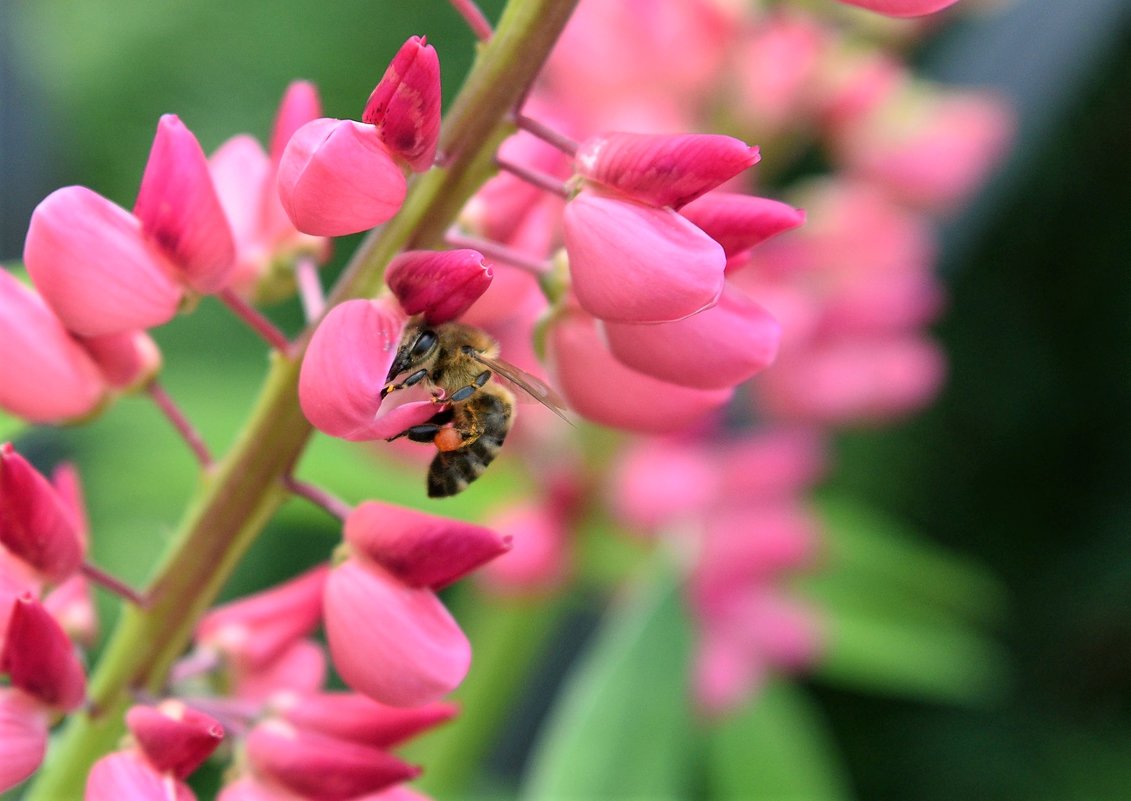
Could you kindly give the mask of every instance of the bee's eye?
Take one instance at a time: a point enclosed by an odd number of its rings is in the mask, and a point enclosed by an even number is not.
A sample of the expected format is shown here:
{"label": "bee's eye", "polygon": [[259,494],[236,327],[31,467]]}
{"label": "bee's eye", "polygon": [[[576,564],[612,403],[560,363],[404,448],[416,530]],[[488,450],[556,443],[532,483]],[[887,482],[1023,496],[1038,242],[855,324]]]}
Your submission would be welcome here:
{"label": "bee's eye", "polygon": [[436,335],[431,331],[426,330],[421,333],[413,345],[410,354],[414,358],[420,358],[426,355],[432,349],[436,342]]}

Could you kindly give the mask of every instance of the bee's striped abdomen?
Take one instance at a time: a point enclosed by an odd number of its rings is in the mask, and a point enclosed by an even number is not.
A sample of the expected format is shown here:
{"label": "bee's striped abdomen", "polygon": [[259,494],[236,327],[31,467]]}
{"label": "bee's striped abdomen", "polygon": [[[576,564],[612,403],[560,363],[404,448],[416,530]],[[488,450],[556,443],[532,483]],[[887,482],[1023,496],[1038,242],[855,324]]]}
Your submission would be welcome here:
{"label": "bee's striped abdomen", "polygon": [[492,387],[492,391],[482,390],[476,393],[464,403],[454,407],[453,426],[462,431],[479,431],[478,436],[467,445],[455,450],[437,453],[431,464],[428,476],[428,496],[433,497],[446,497],[460,492],[481,475],[497,455],[508,433],[512,420],[512,405],[505,389]]}

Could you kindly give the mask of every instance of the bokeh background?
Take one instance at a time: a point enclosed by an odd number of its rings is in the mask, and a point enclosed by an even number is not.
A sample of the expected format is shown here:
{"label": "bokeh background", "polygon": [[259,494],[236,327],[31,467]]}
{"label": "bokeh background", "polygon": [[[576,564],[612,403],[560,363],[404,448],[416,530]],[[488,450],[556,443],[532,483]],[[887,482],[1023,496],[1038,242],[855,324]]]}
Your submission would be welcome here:
{"label": "bokeh background", "polygon": [[[983,620],[1001,656],[999,689],[975,699],[852,687],[816,677],[805,684],[856,796],[868,799],[1114,799],[1131,797],[1131,110],[1131,6],[1123,0],[1018,0],[979,5],[930,36],[915,58],[923,74],[946,82],[991,87],[1010,98],[1019,114],[1017,146],[980,196],[945,224],[940,269],[950,294],[950,308],[935,330],[952,360],[947,387],[931,409],[892,429],[843,433],[827,492],[851,496],[947,550],[988,588]],[[209,151],[242,130],[264,138],[283,88],[298,76],[318,83],[328,115],[355,118],[391,53],[409,35],[425,32],[442,57],[446,97],[452,97],[473,55],[473,39],[445,2],[271,1],[9,0],[0,3],[0,261],[18,261],[30,211],[51,189],[74,182],[87,185],[125,206],[132,205],[157,117],[178,112]],[[42,465],[69,457],[82,465],[100,564],[139,584],[161,552],[194,485],[195,466],[148,404],[127,399],[90,427],[24,433],[20,449]],[[168,364],[162,380],[219,451],[232,437],[266,368],[261,344],[210,301],[197,314],[154,331]],[[317,510],[289,504],[224,593],[229,597],[260,588],[324,557],[339,533]],[[419,502],[419,476],[387,468],[364,452],[319,437],[303,468],[351,500],[374,496]],[[530,737],[549,701],[525,703],[487,764],[491,787],[506,788],[523,769]],[[588,627],[583,614],[560,632],[563,656],[539,679],[548,694],[569,653],[583,649]],[[474,517],[499,500],[488,492],[464,495],[444,510]],[[298,310],[286,304],[270,311],[281,326],[298,328]],[[354,249],[348,237],[336,243],[336,266]],[[114,605],[103,600],[100,610],[110,622]],[[502,3],[486,2],[492,18]]]}

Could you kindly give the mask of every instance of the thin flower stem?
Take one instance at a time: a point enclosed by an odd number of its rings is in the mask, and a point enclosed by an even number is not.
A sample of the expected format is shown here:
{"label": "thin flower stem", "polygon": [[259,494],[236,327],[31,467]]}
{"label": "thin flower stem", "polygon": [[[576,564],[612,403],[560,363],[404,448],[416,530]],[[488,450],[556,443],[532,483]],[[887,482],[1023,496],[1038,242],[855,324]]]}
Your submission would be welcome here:
{"label": "thin flower stem", "polygon": [[503,262],[536,276],[540,276],[548,272],[552,268],[547,263],[533,260],[516,250],[500,243],[475,237],[469,237],[454,233],[450,233],[445,236],[446,244],[456,248],[468,248],[476,250],[493,261]]}
{"label": "thin flower stem", "polygon": [[325,298],[316,262],[311,257],[300,257],[296,263],[294,273],[301,303],[303,307],[305,318],[308,323],[320,318],[325,308]]}
{"label": "thin flower stem", "polygon": [[146,608],[149,602],[146,596],[138,592],[120,580],[88,562],[84,562],[80,568],[80,573],[94,583],[130,602],[140,608]]}
{"label": "thin flower stem", "polygon": [[481,41],[488,41],[493,34],[492,26],[474,0],[449,0],[452,6],[464,19],[477,38]]}
{"label": "thin flower stem", "polygon": [[352,512],[352,506],[319,487],[299,480],[289,475],[283,477],[283,483],[292,493],[308,500],[320,507],[336,518],[343,520]]}
{"label": "thin flower stem", "polygon": [[514,116],[514,120],[517,127],[528,132],[556,148],[571,157],[575,155],[579,146],[578,142],[560,132],[553,129],[538,120],[526,115],[518,111]]}
{"label": "thin flower stem", "polygon": [[147,385],[146,390],[157,406],[174,427],[191,450],[203,469],[207,470],[213,466],[214,462],[210,452],[202,438],[185,415],[159,382],[155,378]]}
{"label": "thin flower stem", "polygon": [[273,348],[285,353],[289,352],[291,348],[291,343],[272,323],[257,310],[228,288],[220,292],[218,296],[221,301]]}
{"label": "thin flower stem", "polygon": [[545,191],[558,195],[565,199],[569,199],[569,191],[561,181],[550,175],[521,166],[502,158],[496,157],[495,162],[500,169],[511,173],[530,184]]}

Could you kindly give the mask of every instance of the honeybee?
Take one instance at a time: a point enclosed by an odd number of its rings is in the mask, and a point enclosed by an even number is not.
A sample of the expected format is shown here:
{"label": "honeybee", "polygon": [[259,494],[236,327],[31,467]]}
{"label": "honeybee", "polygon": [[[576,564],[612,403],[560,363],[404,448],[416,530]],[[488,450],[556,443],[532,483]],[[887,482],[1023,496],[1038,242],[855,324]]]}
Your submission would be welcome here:
{"label": "honeybee", "polygon": [[[390,440],[403,436],[415,442],[432,443],[439,449],[429,468],[427,484],[428,497],[447,497],[461,492],[484,471],[497,455],[512,425],[515,414],[515,395],[493,378],[500,377],[568,421],[563,412],[564,404],[556,394],[541,381],[499,358],[499,344],[483,330],[461,323],[449,322],[433,326],[417,321],[406,326],[381,393],[382,398],[395,391],[418,384],[443,390],[437,401],[443,408],[426,423],[410,427]],[[395,377],[408,373],[399,383],[394,383]]]}

